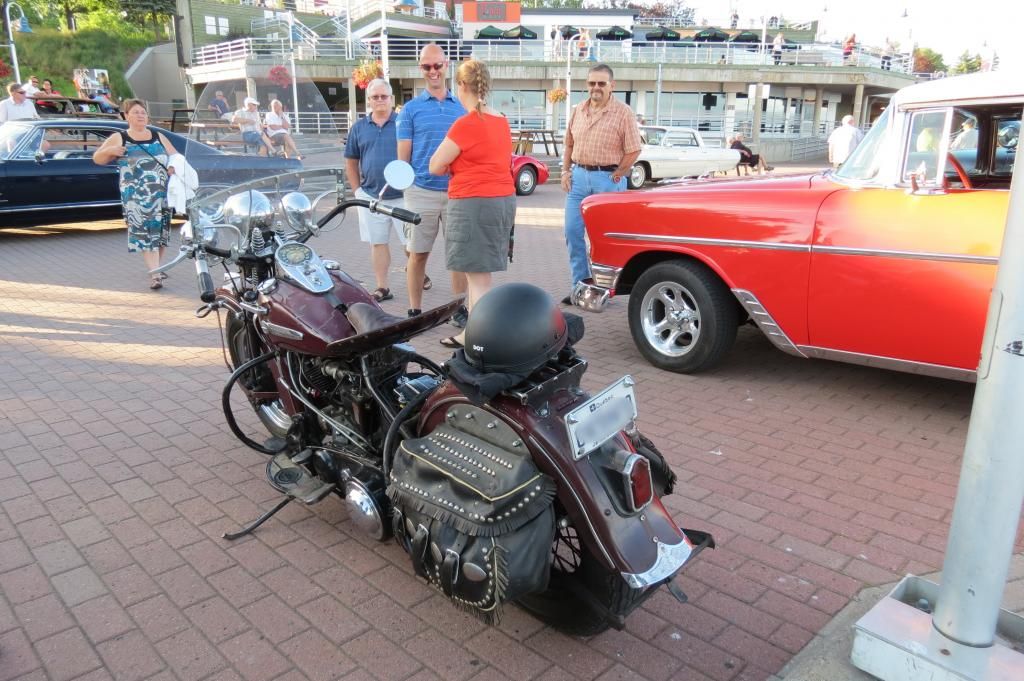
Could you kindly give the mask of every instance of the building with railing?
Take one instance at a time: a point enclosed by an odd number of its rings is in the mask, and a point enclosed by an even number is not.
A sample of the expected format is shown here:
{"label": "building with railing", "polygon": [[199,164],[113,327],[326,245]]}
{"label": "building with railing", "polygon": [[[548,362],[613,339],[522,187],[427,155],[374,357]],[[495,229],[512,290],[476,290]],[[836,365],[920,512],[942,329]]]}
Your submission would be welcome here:
{"label": "building with railing", "polygon": [[[595,10],[537,9],[504,2],[440,2],[405,0],[399,5],[377,1],[277,0],[242,0],[178,0],[179,13],[185,18],[180,35],[187,74],[196,92],[209,82],[234,81],[233,96],[261,95],[261,76],[271,64],[290,64],[319,85],[329,107],[353,118],[366,108],[351,73],[362,61],[386,59],[386,71],[400,103],[412,97],[422,83],[417,60],[419,50],[430,41],[441,45],[453,61],[471,57],[487,61],[494,80],[491,104],[507,115],[514,127],[562,130],[566,105],[550,103],[547,92],[567,85],[572,104],[585,98],[582,85],[591,64],[602,61],[615,68],[616,94],[649,123],[693,126],[714,140],[741,131],[762,144],[780,147],[774,158],[791,156],[792,140],[825,135],[844,114],[851,113],[864,125],[870,122],[893,91],[913,82],[908,56],[859,47],[846,57],[840,45],[817,41],[817,22],[787,23],[778,28],[723,29],[729,40],[701,40],[714,32],[690,24],[692,17],[637,18],[632,10]],[[788,41],[781,53],[773,54],[771,41],[780,29]],[[518,39],[479,39],[479,31],[489,26],[488,34],[525,36]]]}

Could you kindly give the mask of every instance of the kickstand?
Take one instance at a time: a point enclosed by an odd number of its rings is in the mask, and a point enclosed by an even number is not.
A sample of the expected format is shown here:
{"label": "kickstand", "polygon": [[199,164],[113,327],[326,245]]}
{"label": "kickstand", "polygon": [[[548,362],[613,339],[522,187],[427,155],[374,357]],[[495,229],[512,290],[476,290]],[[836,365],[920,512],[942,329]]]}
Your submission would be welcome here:
{"label": "kickstand", "polygon": [[226,532],[222,534],[222,538],[229,540],[234,540],[251,533],[257,528],[292,501],[295,497],[287,496],[275,506],[271,509],[263,514],[254,521],[237,532],[231,533]]}

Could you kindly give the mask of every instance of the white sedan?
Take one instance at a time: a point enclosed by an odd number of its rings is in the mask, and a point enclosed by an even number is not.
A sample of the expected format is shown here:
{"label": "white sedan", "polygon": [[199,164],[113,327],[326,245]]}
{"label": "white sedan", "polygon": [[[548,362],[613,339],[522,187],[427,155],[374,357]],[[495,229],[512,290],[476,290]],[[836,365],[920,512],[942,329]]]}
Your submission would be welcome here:
{"label": "white sedan", "polygon": [[635,163],[628,179],[628,188],[637,189],[649,180],[684,177],[697,177],[719,171],[729,171],[735,168],[740,158],[739,151],[707,146],[697,130],[683,127],[640,126],[640,132],[644,143],[639,157]]}

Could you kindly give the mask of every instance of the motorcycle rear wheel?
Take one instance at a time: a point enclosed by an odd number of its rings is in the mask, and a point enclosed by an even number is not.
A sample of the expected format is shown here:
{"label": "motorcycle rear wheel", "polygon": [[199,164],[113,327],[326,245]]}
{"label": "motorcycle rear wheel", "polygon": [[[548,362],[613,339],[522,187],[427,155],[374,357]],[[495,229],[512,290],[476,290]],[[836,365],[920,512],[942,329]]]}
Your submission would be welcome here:
{"label": "motorcycle rear wheel", "polygon": [[597,635],[612,626],[612,619],[622,619],[647,596],[647,589],[634,589],[627,584],[620,574],[603,566],[582,542],[571,524],[563,527],[559,523],[552,548],[552,562],[549,585],[546,591],[520,598],[517,602],[522,608],[546,624],[568,635],[585,637]]}

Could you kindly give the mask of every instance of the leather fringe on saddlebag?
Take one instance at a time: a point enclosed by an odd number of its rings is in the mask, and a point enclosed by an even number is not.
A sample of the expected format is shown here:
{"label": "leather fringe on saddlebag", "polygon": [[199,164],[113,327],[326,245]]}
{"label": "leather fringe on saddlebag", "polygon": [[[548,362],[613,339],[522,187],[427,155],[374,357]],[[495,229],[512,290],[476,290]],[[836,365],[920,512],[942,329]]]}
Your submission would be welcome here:
{"label": "leather fringe on saddlebag", "polygon": [[394,505],[393,527],[396,538],[410,554],[415,571],[458,606],[494,623],[500,618],[501,603],[547,589],[554,532],[554,481],[538,471],[524,443],[509,426],[488,412],[468,404],[449,408],[447,421],[425,437],[404,441],[395,454],[387,492]]}

